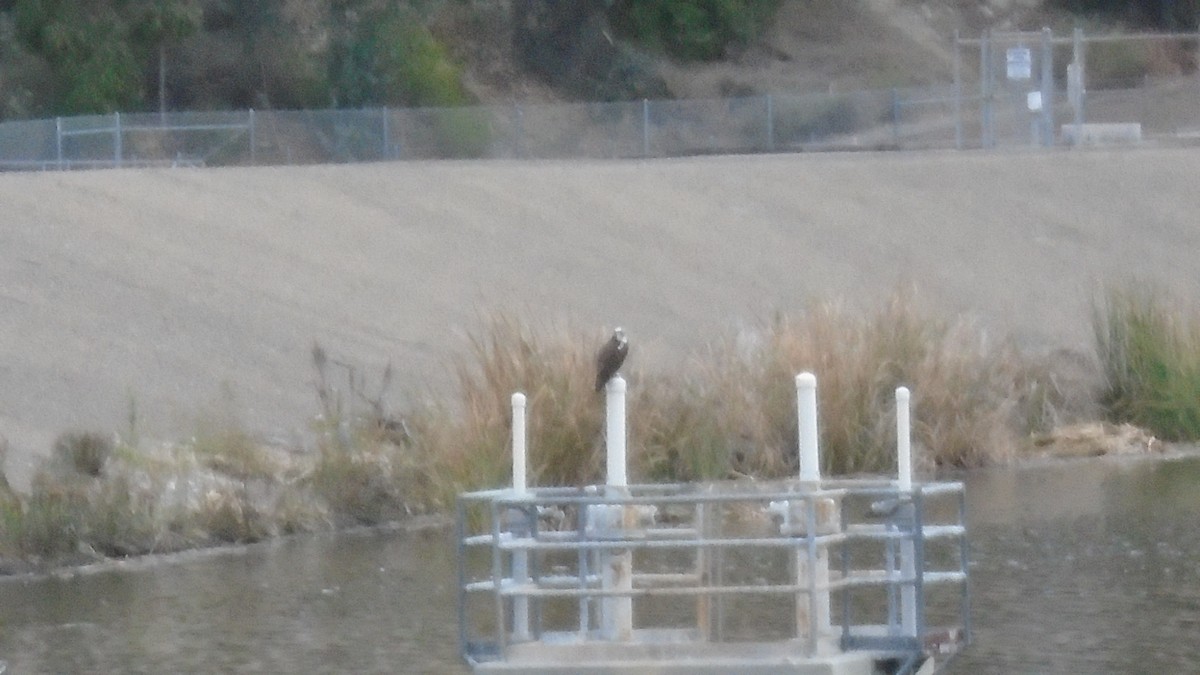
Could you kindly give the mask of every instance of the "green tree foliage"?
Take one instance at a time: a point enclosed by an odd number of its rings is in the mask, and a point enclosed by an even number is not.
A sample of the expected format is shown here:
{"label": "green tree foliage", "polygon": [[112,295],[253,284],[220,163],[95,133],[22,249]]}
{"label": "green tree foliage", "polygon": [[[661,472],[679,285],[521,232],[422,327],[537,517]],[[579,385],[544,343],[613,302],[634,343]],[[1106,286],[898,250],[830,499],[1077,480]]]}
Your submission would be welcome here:
{"label": "green tree foliage", "polygon": [[17,36],[26,48],[46,60],[58,85],[56,112],[67,113],[108,112],[133,107],[140,101],[142,77],[129,40],[128,27],[114,4],[98,2],[79,3],[68,0],[18,0],[12,8]]}
{"label": "green tree foliage", "polygon": [[773,15],[780,0],[616,0],[609,11],[610,19],[619,32],[651,48],[685,60],[714,60],[724,57],[728,51],[744,46],[757,36]]}
{"label": "green tree foliage", "polygon": [[136,109],[143,102],[145,75],[151,63],[162,69],[165,48],[191,34],[200,22],[200,7],[195,0],[111,0],[82,3],[69,0],[17,0],[11,4],[16,36],[25,48],[44,59],[50,69],[56,85],[56,99],[50,106],[55,112],[69,114]]}
{"label": "green tree foliage", "polygon": [[1200,0],[1136,0],[1132,2],[1124,0],[1051,0],[1050,4],[1054,5],[1080,16],[1103,15],[1170,30],[1195,30],[1200,22]]}
{"label": "green tree foliage", "polygon": [[585,100],[624,100],[668,95],[666,85],[641,54],[629,46],[614,40],[607,15],[608,0],[578,0],[571,2],[556,0],[513,0],[514,50],[523,66],[530,72],[557,87],[567,90]]}
{"label": "green tree foliage", "polygon": [[462,70],[451,58],[447,49],[426,27],[413,9],[392,6],[379,11],[353,12],[340,28],[330,56],[330,78],[336,103],[340,108],[387,104],[440,107],[465,105],[474,102],[462,83]]}

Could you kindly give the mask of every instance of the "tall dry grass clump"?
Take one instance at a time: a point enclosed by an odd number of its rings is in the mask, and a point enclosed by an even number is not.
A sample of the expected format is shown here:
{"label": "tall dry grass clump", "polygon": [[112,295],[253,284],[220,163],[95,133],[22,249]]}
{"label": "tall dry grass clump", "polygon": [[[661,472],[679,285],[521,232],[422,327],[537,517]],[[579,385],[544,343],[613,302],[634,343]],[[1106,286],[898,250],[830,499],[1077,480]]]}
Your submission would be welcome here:
{"label": "tall dry grass clump", "polygon": [[1097,355],[1105,376],[1105,387],[1101,401],[1112,420],[1143,426],[1166,440],[1200,440],[1200,311],[1181,307],[1160,290],[1144,285],[1108,288],[1102,298],[1093,302],[1093,324]]}
{"label": "tall dry grass clump", "polygon": [[511,484],[511,399],[514,392],[523,392],[527,398],[528,467],[530,483],[541,485],[580,485],[598,480],[601,466],[600,444],[603,418],[602,396],[593,392],[594,370],[593,339],[562,329],[533,329],[509,315],[494,315],[486,320],[482,331],[469,337],[466,353],[453,362],[458,394],[454,400],[429,405],[414,414],[414,435],[421,454],[428,458],[432,482],[430,497],[444,507],[457,491]]}
{"label": "tall dry grass clump", "polygon": [[749,439],[755,452],[748,470],[771,475],[795,469],[797,453],[794,374],[809,370],[817,376],[823,471],[828,474],[893,471],[895,459],[895,389],[902,385],[912,390],[913,430],[916,443],[924,450],[924,461],[935,466],[970,467],[1010,459],[1027,433],[1045,422],[1045,412],[1031,409],[1034,404],[1054,408],[1053,394],[1047,393],[1048,374],[1038,372],[1018,349],[1009,342],[993,343],[986,332],[964,320],[950,322],[921,309],[913,293],[898,292],[872,313],[855,312],[836,302],[818,302],[797,318],[778,316],[761,330],[754,350],[730,362],[734,371],[725,375],[733,409],[717,413],[742,418],[738,435]]}

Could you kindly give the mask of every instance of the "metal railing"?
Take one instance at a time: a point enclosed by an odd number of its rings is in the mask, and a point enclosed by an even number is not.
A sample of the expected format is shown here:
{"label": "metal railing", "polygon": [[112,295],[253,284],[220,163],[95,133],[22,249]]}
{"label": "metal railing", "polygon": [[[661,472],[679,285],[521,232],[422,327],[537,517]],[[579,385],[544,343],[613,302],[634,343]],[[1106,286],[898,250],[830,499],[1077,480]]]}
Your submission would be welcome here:
{"label": "metal railing", "polygon": [[[637,485],[624,488],[532,488],[522,495],[506,489],[460,495],[457,506],[459,626],[462,655],[472,664],[515,660],[566,644],[578,658],[582,647],[617,646],[599,658],[618,661],[638,654],[638,646],[655,645],[656,657],[739,654],[750,659],[766,654],[811,657],[834,650],[865,650],[916,668],[930,655],[947,656],[970,638],[964,493],[962,483],[925,483],[902,492],[894,481],[824,480],[819,486],[798,482],[691,485]],[[631,558],[626,585],[605,576],[619,556]],[[935,587],[950,587],[952,596],[931,604],[927,600]]]}

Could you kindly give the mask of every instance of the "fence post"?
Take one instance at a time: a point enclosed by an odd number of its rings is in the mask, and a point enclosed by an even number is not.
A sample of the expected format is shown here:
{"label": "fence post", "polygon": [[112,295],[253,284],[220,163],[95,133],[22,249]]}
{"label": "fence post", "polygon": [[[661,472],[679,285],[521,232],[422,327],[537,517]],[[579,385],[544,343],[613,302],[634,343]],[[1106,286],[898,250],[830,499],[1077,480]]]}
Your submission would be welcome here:
{"label": "fence post", "polygon": [[120,116],[120,112],[114,112],[114,163],[117,168],[122,167],[123,157],[122,137]]}
{"label": "fence post", "polygon": [[1040,89],[1042,104],[1041,111],[1042,133],[1042,147],[1053,147],[1055,136],[1053,107],[1054,103],[1053,58],[1053,36],[1051,28],[1043,27],[1042,33],[1041,85]]}
{"label": "fence post", "polygon": [[514,133],[514,158],[524,158],[525,154],[524,150],[523,129],[523,110],[519,102],[514,102],[514,122],[515,126]]}
{"label": "fence post", "polygon": [[954,31],[954,55],[953,64],[955,119],[955,150],[963,150],[963,135],[963,94],[962,87],[960,34],[958,29]]}
{"label": "fence post", "polygon": [[991,41],[991,32],[989,28],[982,34],[980,44],[980,83],[981,147],[987,149],[994,147],[993,111],[993,102],[992,97],[993,91]]}
{"label": "fence post", "polygon": [[1087,69],[1085,63],[1083,28],[1076,27],[1073,32],[1073,62],[1077,79],[1077,88],[1074,103],[1075,142],[1078,144],[1081,137],[1082,126],[1085,120],[1086,80]]}
{"label": "fence post", "polygon": [[893,87],[891,91],[892,116],[893,136],[893,140],[898,149],[900,141],[900,130],[899,130],[901,115],[901,100],[898,88]]}
{"label": "fence post", "polygon": [[649,125],[650,121],[649,110],[649,104],[647,99],[643,98],[642,101],[642,154],[643,158],[649,157]]}
{"label": "fence post", "polygon": [[769,93],[765,95],[766,103],[766,138],[768,151],[774,151],[775,147],[774,128],[774,119],[773,96]]}
{"label": "fence post", "polygon": [[56,135],[56,156],[57,166],[59,170],[63,170],[63,122],[62,117],[55,117]]}
{"label": "fence post", "polygon": [[392,160],[390,145],[389,112],[387,106],[383,106],[381,110],[382,143],[381,160]]}
{"label": "fence post", "polygon": [[252,165],[256,164],[256,135],[255,112],[253,108],[248,109],[248,135],[250,155],[250,160]]}

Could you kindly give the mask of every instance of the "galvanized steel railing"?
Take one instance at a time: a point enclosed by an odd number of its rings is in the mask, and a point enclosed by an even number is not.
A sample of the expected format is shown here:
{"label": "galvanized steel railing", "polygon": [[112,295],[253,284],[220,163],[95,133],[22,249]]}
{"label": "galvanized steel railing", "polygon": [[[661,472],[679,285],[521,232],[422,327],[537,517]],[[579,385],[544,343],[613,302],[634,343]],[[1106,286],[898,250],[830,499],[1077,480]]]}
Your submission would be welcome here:
{"label": "galvanized steel railing", "polygon": [[[463,656],[472,663],[506,659],[513,645],[610,642],[716,645],[788,643],[800,657],[836,650],[872,650],[915,666],[928,655],[956,650],[970,635],[964,493],[962,483],[925,483],[902,491],[895,481],[825,480],[818,485],[801,482],[571,488],[530,488],[522,494],[507,489],[464,494],[458,501],[457,521],[460,639]],[[612,579],[613,560],[630,555],[629,579]],[[949,587],[952,595],[927,603],[932,587]]]}

